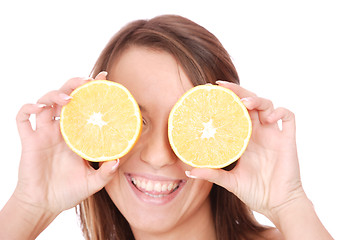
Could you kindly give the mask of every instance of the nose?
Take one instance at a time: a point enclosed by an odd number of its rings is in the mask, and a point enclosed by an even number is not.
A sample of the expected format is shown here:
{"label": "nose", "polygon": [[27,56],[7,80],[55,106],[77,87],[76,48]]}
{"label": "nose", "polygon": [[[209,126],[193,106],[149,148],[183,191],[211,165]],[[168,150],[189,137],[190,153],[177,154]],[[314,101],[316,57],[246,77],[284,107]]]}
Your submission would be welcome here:
{"label": "nose", "polygon": [[153,128],[153,131],[147,133],[146,136],[141,136],[145,138],[143,148],[140,155],[141,160],[145,162],[155,169],[158,169],[174,164],[178,159],[171,147],[168,139],[167,126],[166,128],[157,130]]}

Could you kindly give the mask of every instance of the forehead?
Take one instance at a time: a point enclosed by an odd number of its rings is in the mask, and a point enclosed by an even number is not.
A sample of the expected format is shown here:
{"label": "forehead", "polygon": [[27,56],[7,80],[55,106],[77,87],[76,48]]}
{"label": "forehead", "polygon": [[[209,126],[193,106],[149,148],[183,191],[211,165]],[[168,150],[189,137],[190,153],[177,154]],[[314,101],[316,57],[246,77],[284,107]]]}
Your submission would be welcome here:
{"label": "forehead", "polygon": [[172,55],[164,51],[151,49],[143,47],[133,46],[127,49],[118,56],[114,61],[109,72],[109,80],[121,83],[128,88],[140,105],[144,106],[154,104],[160,105],[167,108],[172,107],[185,91],[193,87],[193,85],[176,60]]}

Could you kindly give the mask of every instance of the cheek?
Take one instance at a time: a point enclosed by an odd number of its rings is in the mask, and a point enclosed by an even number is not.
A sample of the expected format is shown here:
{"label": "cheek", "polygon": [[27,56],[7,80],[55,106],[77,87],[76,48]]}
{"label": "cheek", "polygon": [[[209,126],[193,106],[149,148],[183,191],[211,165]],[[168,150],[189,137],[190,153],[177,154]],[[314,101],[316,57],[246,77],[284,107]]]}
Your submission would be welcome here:
{"label": "cheek", "polygon": [[127,196],[126,191],[130,190],[127,183],[127,180],[124,173],[125,172],[137,167],[134,163],[137,161],[131,161],[134,159],[130,159],[139,151],[136,151],[137,146],[135,146],[129,153],[122,158],[120,160],[120,166],[119,166],[116,174],[105,187],[105,189],[115,204],[121,201],[117,199],[119,199],[123,197],[123,196]]}
{"label": "cheek", "polygon": [[185,190],[182,196],[181,202],[179,205],[183,206],[181,207],[181,211],[187,216],[189,216],[197,212],[201,209],[205,202],[209,201],[209,195],[212,188],[213,184],[209,182],[204,180],[195,179],[191,179],[187,181],[188,186],[183,190]]}
{"label": "cheek", "polygon": [[119,205],[120,203],[125,201],[126,196],[130,195],[129,194],[125,194],[125,192],[127,188],[126,183],[126,179],[124,179],[120,176],[123,176],[123,174],[119,172],[119,173],[115,175],[113,179],[105,186],[105,190],[106,190],[111,199],[120,211]]}
{"label": "cheek", "polygon": [[192,189],[193,188],[189,194],[189,198],[192,198],[193,204],[196,205],[195,203],[198,202],[198,204],[201,204],[208,198],[213,185],[213,184],[207,181],[203,180],[192,180],[194,181],[193,185]]}
{"label": "cheek", "polygon": [[195,184],[196,188],[195,186],[195,191],[197,191],[199,195],[202,195],[207,196],[210,192],[211,189],[213,185],[213,183],[211,183],[205,180],[195,180],[194,186]]}

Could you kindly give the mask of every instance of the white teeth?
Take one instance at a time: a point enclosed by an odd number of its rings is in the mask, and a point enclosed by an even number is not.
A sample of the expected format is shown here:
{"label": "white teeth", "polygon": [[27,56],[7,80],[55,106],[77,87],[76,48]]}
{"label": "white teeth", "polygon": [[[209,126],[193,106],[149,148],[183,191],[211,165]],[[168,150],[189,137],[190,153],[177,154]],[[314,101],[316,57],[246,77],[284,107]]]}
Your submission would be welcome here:
{"label": "white teeth", "polygon": [[146,191],[150,191],[148,192],[153,191],[153,187],[154,187],[153,183],[152,183],[149,181],[146,185],[146,189],[145,187]]}
{"label": "white teeth", "polygon": [[167,195],[161,194],[156,195],[145,192],[146,195],[156,198],[160,198],[165,196]]}
{"label": "white teeth", "polygon": [[130,180],[136,185],[137,184],[137,180],[133,178]]}
{"label": "white teeth", "polygon": [[161,192],[162,190],[162,188],[161,183],[157,182],[154,186],[154,190],[157,192]]}
{"label": "white teeth", "polygon": [[[156,196],[153,194],[148,193],[151,192],[155,192],[159,193],[172,191],[172,190],[176,189],[179,185],[179,183],[166,183],[157,181],[153,181],[141,179],[137,179],[132,177],[131,180],[134,185],[139,189],[143,191],[150,196]],[[162,194],[157,194],[156,197],[157,197],[166,196]]]}

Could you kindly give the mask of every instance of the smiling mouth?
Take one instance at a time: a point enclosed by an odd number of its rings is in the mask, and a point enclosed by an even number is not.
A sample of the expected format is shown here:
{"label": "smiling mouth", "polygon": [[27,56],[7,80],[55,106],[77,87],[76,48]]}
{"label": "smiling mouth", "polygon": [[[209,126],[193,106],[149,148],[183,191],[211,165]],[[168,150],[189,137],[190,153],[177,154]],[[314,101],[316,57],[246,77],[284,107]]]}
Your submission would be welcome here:
{"label": "smiling mouth", "polygon": [[170,181],[156,181],[136,176],[129,176],[130,180],[134,187],[140,191],[148,196],[155,198],[160,198],[168,196],[178,190],[181,185],[185,182],[184,180]]}

